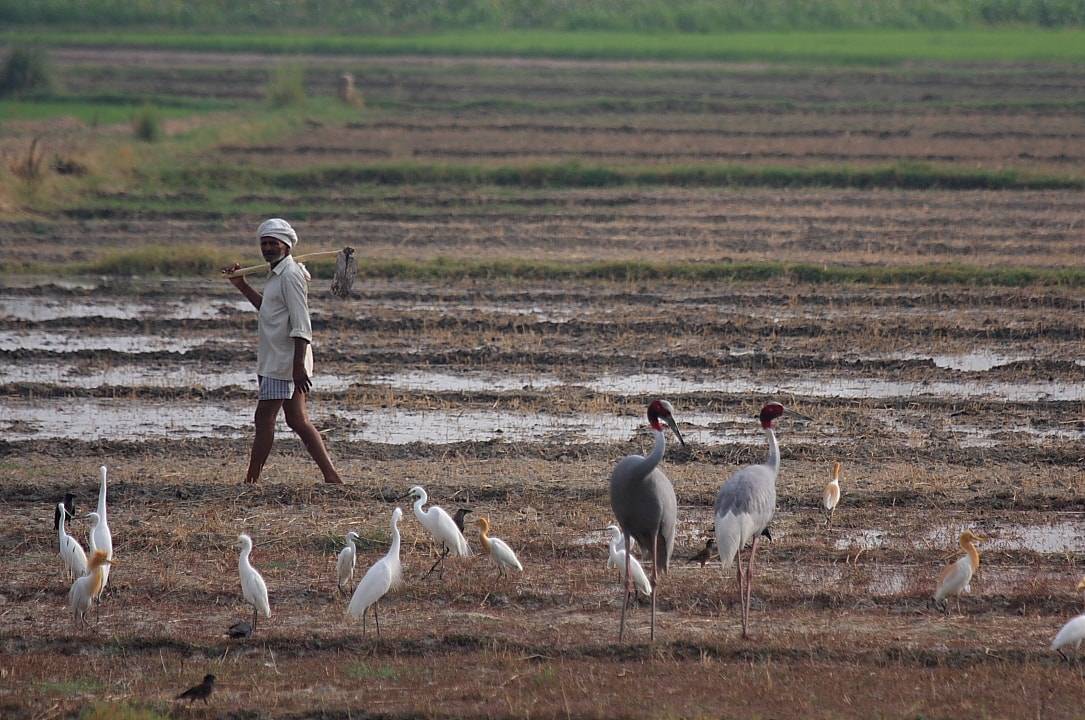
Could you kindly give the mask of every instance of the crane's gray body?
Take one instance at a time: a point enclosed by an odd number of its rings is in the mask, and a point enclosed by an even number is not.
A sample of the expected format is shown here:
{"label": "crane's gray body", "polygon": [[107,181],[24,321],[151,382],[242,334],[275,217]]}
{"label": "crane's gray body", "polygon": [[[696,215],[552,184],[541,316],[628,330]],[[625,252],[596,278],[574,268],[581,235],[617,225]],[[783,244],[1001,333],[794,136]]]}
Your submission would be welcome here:
{"label": "crane's gray body", "polygon": [[655,448],[649,456],[631,455],[620,460],[612,472],[609,483],[611,504],[614,515],[623,532],[634,538],[650,558],[654,547],[657,553],[656,562],[658,572],[666,572],[673,551],[676,526],[677,502],[673,486],[667,477],[657,466],[663,454],[664,446],[663,433],[657,431]]}
{"label": "crane's gray body", "polygon": [[717,497],[714,512],[717,544],[723,567],[728,566],[743,547],[763,532],[770,523],[774,514],[776,503],[776,491],[775,484],[777,472],[767,465],[754,465],[740,468],[725,482]]}
{"label": "crane's gray body", "polygon": [[746,544],[759,536],[770,523],[775,512],[776,500],[776,490],[775,485],[780,465],[780,456],[775,434],[770,427],[764,427],[768,445],[768,457],[764,464],[746,466],[737,470],[725,481],[718,494],[714,510],[717,545],[723,567],[727,567]]}

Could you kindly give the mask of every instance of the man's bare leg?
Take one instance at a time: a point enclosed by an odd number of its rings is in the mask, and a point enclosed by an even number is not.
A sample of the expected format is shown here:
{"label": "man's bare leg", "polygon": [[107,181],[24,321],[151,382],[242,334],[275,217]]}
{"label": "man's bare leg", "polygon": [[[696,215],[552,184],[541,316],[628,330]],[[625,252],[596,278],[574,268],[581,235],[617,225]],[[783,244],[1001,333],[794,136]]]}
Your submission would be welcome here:
{"label": "man's bare leg", "polygon": [[275,424],[280,408],[284,405],[284,400],[259,400],[254,416],[255,434],[250,456],[250,461],[245,479],[245,483],[253,483],[257,482],[274,443]]}
{"label": "man's bare leg", "polygon": [[283,404],[287,423],[290,428],[299,435],[310,454],[319,467],[327,483],[341,484],[342,480],[334,467],[320,434],[307,416],[305,393],[295,390],[293,396]]}

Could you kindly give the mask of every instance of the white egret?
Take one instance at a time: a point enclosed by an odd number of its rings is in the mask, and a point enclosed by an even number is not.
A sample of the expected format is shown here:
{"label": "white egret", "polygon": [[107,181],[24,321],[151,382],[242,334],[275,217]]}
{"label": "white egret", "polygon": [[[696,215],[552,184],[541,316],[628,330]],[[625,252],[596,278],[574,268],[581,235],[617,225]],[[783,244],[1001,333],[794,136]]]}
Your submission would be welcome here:
{"label": "white egret", "polygon": [[975,534],[970,530],[966,530],[960,535],[959,544],[966,554],[945,568],[939,576],[939,583],[933,597],[935,604],[942,603],[948,612],[948,603],[945,599],[950,595],[956,595],[958,613],[960,613],[960,593],[969,589],[969,584],[980,563],[980,557],[974,543],[987,538]]}
{"label": "white egret", "polygon": [[[1062,649],[1072,645],[1075,653],[1080,651],[1081,644],[1085,639],[1085,614],[1081,614],[1066,622],[1056,635],[1050,648],[1056,651],[1069,662],[1070,658]],[[1083,579],[1075,586],[1078,592],[1085,591],[1085,579]]]}
{"label": "white egret", "polygon": [[404,512],[397,506],[393,511],[391,520],[392,542],[387,554],[372,565],[356,587],[347,609],[348,614],[356,618],[361,617],[363,621],[363,638],[366,632],[365,617],[370,606],[372,606],[377,629],[378,638],[380,637],[378,603],[388,592],[398,587],[402,581],[402,569],[400,559],[401,538],[398,524]]}
{"label": "white egret", "polygon": [[352,580],[356,563],[357,552],[355,542],[361,537],[355,532],[351,531],[346,534],[346,545],[339,553],[337,557],[336,567],[337,575],[337,586],[340,592],[343,592],[344,583],[348,585]]}
{"label": "white egret", "polygon": [[69,592],[69,607],[76,622],[82,625],[86,625],[86,614],[94,603],[95,598],[100,595],[101,587],[104,583],[103,572],[104,568],[115,561],[109,558],[104,550],[95,550],[88,563],[88,573],[76,579]]}
{"label": "white egret", "polygon": [[79,578],[87,573],[87,558],[84,550],[78,541],[72,536],[66,533],[65,526],[65,519],[66,513],[63,503],[58,503],[57,510],[59,514],[58,529],[59,553],[66,567],[70,579]]}
{"label": "white egret", "polygon": [[422,506],[428,502],[428,496],[425,490],[420,486],[414,486],[405,494],[398,499],[409,497],[414,498],[413,509],[414,515],[423,526],[442,551],[440,556],[423,578],[428,577],[450,553],[460,556],[470,556],[470,550],[464,535],[458,528],[452,517],[444,510],[435,504],[423,512]]}
{"label": "white egret", "polygon": [[[112,537],[108,522],[106,497],[107,493],[107,468],[103,464],[100,468],[100,485],[97,512],[99,520],[91,530],[91,546],[95,549],[105,550],[108,558],[113,559],[113,546]],[[99,598],[107,585],[111,567],[107,563],[103,570],[103,581],[98,594]]]}
{"label": "white egret", "polygon": [[620,527],[611,524],[607,529],[610,533],[608,568],[615,567],[619,570],[620,581],[625,581],[627,566],[630,573],[635,589],[646,597],[650,597],[652,593],[652,586],[642,566],[636,558],[630,555],[628,565],[626,561],[626,552],[623,547],[623,537]]}
{"label": "white egret", "polygon": [[505,575],[507,569],[514,568],[522,573],[523,567],[511,547],[501,539],[489,537],[490,522],[488,517],[481,517],[476,520],[479,530],[480,542],[484,550],[490,554],[491,558],[498,568],[501,575]]}
{"label": "white egret", "polygon": [[827,529],[831,527],[834,511],[840,499],[841,493],[839,482],[841,470],[841,462],[835,461],[833,465],[832,480],[824,486],[822,497],[822,506],[827,515],[826,524]]}
{"label": "white egret", "polygon": [[257,625],[257,615],[261,614],[266,618],[270,618],[271,612],[266,585],[261,575],[250,563],[250,555],[253,548],[253,542],[247,534],[239,534],[238,539],[238,545],[241,549],[238,566],[243,596],[244,600],[253,606],[254,610],[252,628],[254,632]]}

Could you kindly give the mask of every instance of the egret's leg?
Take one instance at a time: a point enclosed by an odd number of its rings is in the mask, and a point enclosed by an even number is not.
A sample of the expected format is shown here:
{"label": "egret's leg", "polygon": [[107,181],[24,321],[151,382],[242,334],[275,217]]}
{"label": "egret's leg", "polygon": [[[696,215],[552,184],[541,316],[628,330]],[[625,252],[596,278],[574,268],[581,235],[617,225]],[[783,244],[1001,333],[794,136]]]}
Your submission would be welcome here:
{"label": "egret's leg", "polygon": [[960,600],[960,594],[959,592],[956,596],[956,603],[957,611],[958,615],[962,615]]}
{"label": "egret's leg", "polygon": [[378,640],[380,638],[379,616],[378,609],[379,605],[379,601],[375,601],[373,605],[373,610],[375,621]]}
{"label": "egret's leg", "polygon": [[1068,664],[1070,663],[1070,658],[1066,655],[1060,647],[1057,651]]}
{"label": "egret's leg", "polygon": [[366,608],[363,612],[363,639],[365,639],[366,635],[366,617],[368,613],[368,608]]}
{"label": "egret's leg", "polygon": [[827,521],[827,529],[831,530],[831,526],[833,518],[835,511],[835,507],[829,511]]}
{"label": "egret's leg", "polygon": [[257,627],[257,618],[258,614],[256,609],[254,605],[254,614],[252,626],[253,633],[254,635]]}
{"label": "egret's leg", "polygon": [[620,623],[619,638],[619,642],[623,642],[626,611],[630,601],[630,594],[633,590],[632,586],[631,571],[631,563],[629,551],[629,536],[626,532],[624,535],[625,559],[625,591]]}
{"label": "egret's leg", "polygon": [[449,553],[449,549],[446,547],[443,552],[427,573],[422,577],[423,580],[429,576],[438,566]]}

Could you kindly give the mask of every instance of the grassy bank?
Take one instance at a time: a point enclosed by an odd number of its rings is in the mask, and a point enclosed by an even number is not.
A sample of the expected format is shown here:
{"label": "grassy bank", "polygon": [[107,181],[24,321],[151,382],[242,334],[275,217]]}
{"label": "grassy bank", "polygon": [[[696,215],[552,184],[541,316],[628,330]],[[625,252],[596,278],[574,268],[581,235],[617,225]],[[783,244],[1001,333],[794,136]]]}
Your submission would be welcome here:
{"label": "grassy bank", "polygon": [[89,3],[79,0],[42,0],[33,3],[17,0],[0,0],[0,25],[59,24],[68,27],[132,27],[181,28],[208,31],[245,27],[292,30],[296,28],[333,29],[355,33],[399,34],[437,30],[572,30],[720,32],[747,30],[894,28],[946,29],[1010,24],[1049,27],[1081,26],[1085,21],[1085,6],[1074,0],[941,0],[935,3],[928,0],[772,0],[757,3],[746,0],[598,0],[588,3],[571,3],[560,0],[460,0],[430,3],[360,2],[353,0],[284,3],[277,0],[248,0],[243,3],[225,3],[220,0],[151,0]]}
{"label": "grassy bank", "polygon": [[[787,282],[888,285],[895,284],[997,286],[1014,287],[1039,286],[1085,287],[1085,268],[980,267],[965,265],[887,266],[839,266],[775,262],[672,262],[640,261],[568,262],[526,259],[490,260],[441,257],[429,260],[365,257],[360,247],[359,276],[372,278],[426,280],[459,279],[588,280],[619,281],[688,281],[761,282],[775,279]],[[38,263],[9,266],[9,271],[37,274],[116,276],[169,276],[173,277],[216,276],[219,269],[235,259],[237,253],[208,246],[190,247],[181,255],[174,246],[149,246],[135,250],[114,252],[95,260],[46,265]],[[307,263],[314,278],[330,279],[334,274],[334,261],[324,260]]]}
{"label": "grassy bank", "polygon": [[1013,170],[993,171],[960,169],[908,163],[866,167],[833,166],[819,167],[778,167],[759,165],[678,165],[642,167],[593,165],[573,162],[499,166],[411,163],[380,163],[329,166],[286,171],[218,166],[195,167],[163,172],[162,183],[172,188],[235,189],[270,188],[285,190],[366,184],[397,185],[436,184],[533,188],[572,188],[638,186],[714,187],[736,186],[790,188],[809,187],[929,189],[998,189],[1002,190],[1085,189],[1085,178],[1077,176],[1044,176],[1023,174]]}
{"label": "grassy bank", "polygon": [[231,34],[166,31],[119,31],[99,32],[32,30],[0,32],[0,41],[39,44],[49,46],[108,46],[205,51],[240,52],[396,55],[400,54],[640,59],[894,64],[906,61],[989,62],[1050,61],[1085,63],[1085,29],[1010,29],[933,31],[919,30],[881,30],[713,33],[562,32],[542,31],[499,32],[481,31],[397,36],[381,35],[337,35],[312,32]]}

